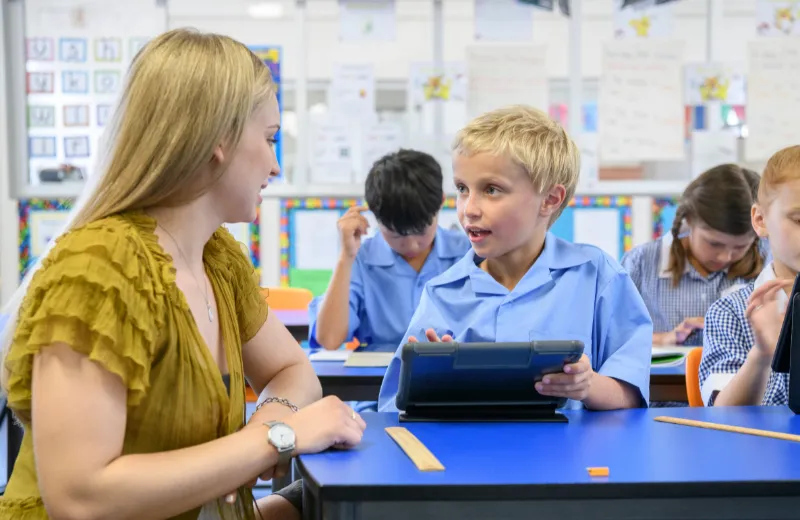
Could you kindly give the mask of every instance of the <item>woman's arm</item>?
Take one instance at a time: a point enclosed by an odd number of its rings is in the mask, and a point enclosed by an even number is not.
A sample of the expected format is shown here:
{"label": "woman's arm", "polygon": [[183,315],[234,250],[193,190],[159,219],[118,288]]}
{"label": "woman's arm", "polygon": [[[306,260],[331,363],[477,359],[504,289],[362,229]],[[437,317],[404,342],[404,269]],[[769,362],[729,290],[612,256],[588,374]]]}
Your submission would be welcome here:
{"label": "woman's arm", "polygon": [[[281,322],[273,313],[269,313],[267,319],[256,335],[243,346],[243,355],[244,371],[250,385],[257,394],[262,395],[266,391],[269,395],[287,399],[300,408],[319,399],[322,395],[321,386],[306,354]],[[273,405],[277,410],[284,407]]]}
{"label": "woman's arm", "polygon": [[250,481],[277,463],[277,452],[267,441],[267,427],[257,424],[232,435],[204,444],[170,452],[136,455],[121,455],[126,426],[126,389],[121,380],[84,355],[62,343],[42,349],[35,358],[33,370],[32,429],[36,468],[42,497],[49,515],[55,519],[89,519],[112,518],[120,519],[169,518],[213,500]]}

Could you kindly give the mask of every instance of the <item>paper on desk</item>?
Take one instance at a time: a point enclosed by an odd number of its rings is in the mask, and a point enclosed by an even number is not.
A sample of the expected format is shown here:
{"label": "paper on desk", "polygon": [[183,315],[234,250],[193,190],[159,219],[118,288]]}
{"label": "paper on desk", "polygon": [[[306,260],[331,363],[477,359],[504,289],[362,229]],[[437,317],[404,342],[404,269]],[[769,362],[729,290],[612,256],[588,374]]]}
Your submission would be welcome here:
{"label": "paper on desk", "polygon": [[347,359],[344,364],[347,367],[388,367],[394,356],[394,352],[353,352]]}
{"label": "paper on desk", "polygon": [[[662,367],[669,366],[680,366],[685,362],[685,358],[694,347],[680,346],[676,345],[672,346],[662,345],[664,346],[658,346],[654,345],[652,348],[651,359],[651,365]],[[673,357],[677,358],[671,361],[667,361],[668,359]]]}
{"label": "paper on desk", "polygon": [[294,267],[298,269],[305,269],[316,270],[333,269],[339,254],[339,240],[337,230],[337,222],[341,213],[337,210],[303,210],[299,209],[294,211],[294,228],[290,246],[294,251]]}
{"label": "paper on desk", "polygon": [[575,208],[573,213],[574,225],[573,242],[595,245],[616,259],[621,258],[620,219],[620,213],[616,208],[604,209],[587,209]]}
{"label": "paper on desk", "polygon": [[314,361],[339,361],[337,362],[346,361],[350,357],[351,351],[343,349],[338,350],[320,350],[309,355],[309,360]]}

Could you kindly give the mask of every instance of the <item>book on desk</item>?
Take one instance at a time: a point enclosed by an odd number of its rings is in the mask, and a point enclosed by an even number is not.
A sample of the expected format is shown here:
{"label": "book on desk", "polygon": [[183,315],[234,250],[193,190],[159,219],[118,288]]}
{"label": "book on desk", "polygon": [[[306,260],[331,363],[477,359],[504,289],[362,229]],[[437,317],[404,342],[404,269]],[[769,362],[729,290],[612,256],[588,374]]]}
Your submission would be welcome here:
{"label": "book on desk", "polygon": [[320,350],[313,352],[308,356],[311,361],[344,362],[344,365],[350,367],[388,367],[395,353],[397,346],[392,344],[378,345],[371,345],[363,344],[353,349],[349,349],[345,347],[335,350]]}

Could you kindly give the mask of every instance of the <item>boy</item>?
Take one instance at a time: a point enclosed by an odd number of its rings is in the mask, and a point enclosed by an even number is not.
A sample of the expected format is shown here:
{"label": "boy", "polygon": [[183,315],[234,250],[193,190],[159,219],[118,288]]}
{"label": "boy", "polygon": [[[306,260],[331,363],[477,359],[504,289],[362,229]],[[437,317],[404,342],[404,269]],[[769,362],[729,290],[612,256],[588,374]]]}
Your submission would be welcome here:
{"label": "boy", "polygon": [[547,232],[575,192],[580,166],[579,151],[563,129],[540,111],[520,105],[490,112],[470,122],[456,137],[453,159],[458,214],[474,249],[448,271],[430,282],[383,382],[378,403],[380,411],[394,411],[400,368],[399,350],[406,341],[475,341],[581,340],[585,346],[585,354],[578,362],[565,366],[563,373],[549,375],[535,385],[540,394],[569,398],[567,408],[611,409],[646,406],[649,393],[652,323],[647,310],[634,284],[618,263],[596,247],[569,243]]}
{"label": "boy", "polygon": [[800,214],[800,146],[792,146],[776,152],[768,161],[759,185],[758,198],[751,211],[752,226],[761,238],[768,238],[772,254],[772,260],[753,283],[719,300],[710,307],[707,314],[702,358],[699,369],[702,399],[707,406],[735,406],[784,405],[788,404],[789,374],[773,373],[771,366],[793,283],[800,269],[800,230],[797,225]]}
{"label": "boy", "polygon": [[469,250],[469,242],[463,230],[447,230],[437,227],[438,214],[444,201],[442,173],[440,165],[431,155],[411,150],[401,150],[385,156],[376,162],[367,176],[365,188],[367,205],[377,220],[380,233],[362,243],[362,237],[367,233],[368,223],[362,213],[366,207],[351,208],[338,222],[341,245],[341,253],[325,297],[314,299],[310,305],[310,346],[336,349],[355,336],[361,342],[371,344],[396,344],[400,341],[419,302],[425,283],[448,269]]}

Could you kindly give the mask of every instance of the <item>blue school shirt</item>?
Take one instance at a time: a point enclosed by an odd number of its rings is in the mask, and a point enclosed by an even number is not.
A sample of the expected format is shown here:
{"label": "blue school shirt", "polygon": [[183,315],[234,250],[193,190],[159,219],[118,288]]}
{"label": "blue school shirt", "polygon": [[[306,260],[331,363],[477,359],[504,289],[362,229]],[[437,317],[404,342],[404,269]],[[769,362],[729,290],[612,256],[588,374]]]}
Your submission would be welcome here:
{"label": "blue school shirt", "polygon": [[[438,227],[432,249],[419,273],[391,248],[380,233],[362,243],[352,267],[349,298],[349,319],[347,340],[357,337],[360,342],[371,344],[396,344],[400,341],[419,302],[425,285],[431,279],[447,270],[470,249],[470,242],[463,230],[449,230]],[[316,319],[324,296],[313,299],[309,306],[309,345],[313,348],[321,347],[316,340]]]}
{"label": "blue school shirt", "polygon": [[[669,254],[673,238],[669,233],[654,241],[638,247],[628,252],[622,259],[622,265],[627,270],[645,302],[653,322],[654,332],[659,333],[672,331],[687,318],[705,316],[710,306],[720,298],[744,288],[750,281],[743,278],[729,278],[727,270],[712,273],[707,277],[703,277],[687,260],[684,272],[681,277],[678,286],[673,286],[671,273],[668,269],[669,263]],[[687,346],[698,346],[703,344],[703,330],[692,331],[683,344]]]}
{"label": "blue school shirt", "polygon": [[[755,282],[715,302],[709,309],[705,319],[705,329],[702,359],[699,368],[699,378],[703,400],[705,406],[712,406],[717,395],[734,377],[745,361],[755,342],[754,334],[745,313],[749,299],[753,291],[764,283],[776,278],[771,262],[762,271]],[[788,404],[789,374],[775,373],[769,368],[770,375],[762,402],[763,406]],[[785,310],[789,299],[785,292],[780,291],[776,294],[780,310]]]}
{"label": "blue school shirt", "polygon": [[[395,399],[398,388],[401,363],[399,355],[409,336],[424,338],[426,329],[433,328],[439,336],[450,333],[457,342],[505,342],[539,340],[579,340],[583,342],[593,370],[603,375],[627,382],[640,390],[643,406],[649,399],[652,323],[644,303],[628,275],[615,260],[594,246],[570,243],[547,233],[542,254],[511,292],[477,266],[482,260],[471,251],[451,269],[429,283],[407,331],[386,373],[379,395],[379,411],[396,411]],[[582,408],[580,402],[569,400],[565,408]]]}

